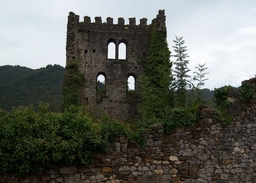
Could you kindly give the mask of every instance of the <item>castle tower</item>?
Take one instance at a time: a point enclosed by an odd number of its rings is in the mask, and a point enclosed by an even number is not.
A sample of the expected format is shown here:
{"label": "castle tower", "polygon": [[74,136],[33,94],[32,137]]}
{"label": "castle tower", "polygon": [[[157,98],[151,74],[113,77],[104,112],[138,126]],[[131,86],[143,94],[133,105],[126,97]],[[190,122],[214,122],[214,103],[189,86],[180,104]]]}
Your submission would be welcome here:
{"label": "castle tower", "polygon": [[[127,24],[124,19],[120,17],[117,24],[113,24],[113,18],[108,17],[106,21],[103,24],[101,17],[95,17],[95,21],[91,23],[91,18],[85,15],[83,22],[79,22],[79,16],[70,11],[68,18],[66,50],[66,64],[74,61],[78,63],[79,71],[85,76],[85,81],[80,91],[82,103],[88,105],[94,105],[102,111],[106,111],[113,117],[126,120],[135,118],[137,114],[137,106],[140,101],[140,94],[137,80],[143,73],[143,69],[139,64],[140,60],[145,58],[150,45],[150,36],[152,24],[147,25],[147,19],[145,18],[140,19],[140,23],[136,24],[136,18],[129,18],[129,23]],[[164,10],[159,10],[157,17],[153,20],[158,29],[165,29],[165,15]],[[133,91],[128,91],[128,79],[130,76],[134,81]],[[98,88],[99,84],[96,79],[100,77],[103,78],[103,88]]]}

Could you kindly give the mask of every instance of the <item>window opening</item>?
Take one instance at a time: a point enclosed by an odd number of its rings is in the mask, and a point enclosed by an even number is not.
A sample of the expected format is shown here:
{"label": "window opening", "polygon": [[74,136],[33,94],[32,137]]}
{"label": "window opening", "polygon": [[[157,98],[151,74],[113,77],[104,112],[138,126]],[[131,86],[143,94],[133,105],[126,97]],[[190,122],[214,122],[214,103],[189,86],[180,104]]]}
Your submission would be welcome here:
{"label": "window opening", "polygon": [[119,44],[118,51],[118,59],[126,59],[126,44],[122,42]]}
{"label": "window opening", "polygon": [[127,81],[127,85],[128,91],[134,91],[135,89],[135,77],[131,75],[129,77],[128,75]]}
{"label": "window opening", "polygon": [[111,59],[115,59],[116,57],[116,46],[114,42],[110,42],[108,45],[108,57],[106,58]]}
{"label": "window opening", "polygon": [[105,93],[106,91],[106,86],[105,81],[106,79],[104,75],[103,74],[99,74],[97,77],[97,87],[96,85],[97,89],[97,92],[101,93]]}

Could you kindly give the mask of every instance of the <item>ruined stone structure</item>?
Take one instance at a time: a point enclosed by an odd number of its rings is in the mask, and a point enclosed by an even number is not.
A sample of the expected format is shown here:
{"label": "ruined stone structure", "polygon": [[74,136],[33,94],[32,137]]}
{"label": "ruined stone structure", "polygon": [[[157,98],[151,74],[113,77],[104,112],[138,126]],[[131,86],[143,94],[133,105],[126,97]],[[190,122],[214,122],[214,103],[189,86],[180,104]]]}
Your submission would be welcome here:
{"label": "ruined stone structure", "polygon": [[[140,101],[139,97],[139,89],[136,80],[143,74],[143,69],[139,64],[140,60],[144,58],[150,46],[150,35],[152,24],[148,25],[146,18],[140,19],[140,23],[137,26],[135,18],[129,18],[129,24],[126,24],[123,18],[118,18],[118,23],[113,25],[113,19],[109,17],[107,19],[103,24],[101,17],[95,17],[95,22],[91,22],[90,17],[85,16],[83,22],[79,22],[79,16],[70,11],[68,18],[67,33],[66,56],[66,64],[76,61],[79,65],[79,69],[85,77],[85,82],[81,90],[81,95],[82,103],[90,105],[91,104],[95,105],[100,109],[107,112],[113,117],[124,119],[134,118],[137,114],[137,105]],[[153,21],[158,29],[166,30],[165,21],[165,15],[164,10],[160,10],[157,16]],[[129,95],[127,80],[130,75],[135,79],[134,93]],[[97,85],[97,78],[101,75],[105,80],[105,88],[98,92]]]}

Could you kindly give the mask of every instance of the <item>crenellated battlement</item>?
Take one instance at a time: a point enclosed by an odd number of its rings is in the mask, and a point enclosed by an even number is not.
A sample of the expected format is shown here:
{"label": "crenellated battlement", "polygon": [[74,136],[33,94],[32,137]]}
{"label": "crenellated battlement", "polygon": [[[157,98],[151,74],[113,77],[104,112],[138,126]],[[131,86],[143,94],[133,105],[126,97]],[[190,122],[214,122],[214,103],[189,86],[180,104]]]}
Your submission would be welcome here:
{"label": "crenellated battlement", "polygon": [[[79,20],[79,16],[72,12],[70,12],[69,15],[70,16],[74,17],[74,19],[77,23],[92,24],[102,24],[119,25],[123,25],[130,26],[128,25],[135,26],[145,26],[152,25],[147,23],[148,19],[147,18],[143,18],[139,19],[139,23],[137,25],[136,21],[136,17],[128,18],[127,24],[123,17],[119,17],[117,20],[117,24],[114,24],[114,20],[112,17],[108,17],[107,16],[106,21],[102,21],[102,20],[101,16],[98,16],[94,17],[94,21],[91,21],[91,17],[87,16],[84,16],[83,22]],[[155,19],[152,20],[152,22],[156,20],[156,19],[163,20],[165,24],[165,11],[160,9]]]}
{"label": "crenellated battlement", "polygon": [[114,19],[112,17],[108,17],[106,18],[106,22],[102,22],[102,18],[99,16],[94,18],[94,22],[91,21],[91,17],[87,16],[84,16],[84,21],[79,23],[92,24],[90,23],[99,24],[103,24],[120,25],[134,25],[132,26],[136,25],[145,26],[147,25],[147,18],[142,18],[140,19],[140,23],[138,24],[136,24],[136,19],[135,17],[131,18],[128,19],[128,24],[126,24],[126,22],[124,18],[123,17],[119,17],[117,20],[118,23],[116,24],[114,24]]}

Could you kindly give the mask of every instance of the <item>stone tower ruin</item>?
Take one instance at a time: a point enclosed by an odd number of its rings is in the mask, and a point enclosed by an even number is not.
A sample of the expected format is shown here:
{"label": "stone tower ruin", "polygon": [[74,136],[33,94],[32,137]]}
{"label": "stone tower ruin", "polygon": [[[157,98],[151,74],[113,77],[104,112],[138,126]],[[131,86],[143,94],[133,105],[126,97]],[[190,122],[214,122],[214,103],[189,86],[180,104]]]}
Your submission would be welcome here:
{"label": "stone tower ruin", "polygon": [[[79,20],[79,16],[70,11],[68,18],[66,50],[66,64],[74,61],[77,62],[79,70],[85,77],[85,81],[80,90],[81,99],[83,104],[96,106],[101,111],[105,111],[115,118],[126,120],[132,119],[137,116],[137,106],[140,101],[140,93],[138,84],[136,81],[143,73],[143,69],[139,63],[142,59],[144,59],[150,46],[150,35],[152,27],[152,24],[147,25],[147,19],[145,18],[140,19],[140,23],[136,24],[136,18],[129,18],[129,23],[126,25],[124,18],[118,18],[118,24],[113,24],[113,18],[108,17],[104,23],[100,17],[95,17],[95,22],[91,22],[91,18],[86,15],[81,23]],[[165,14],[164,10],[160,10],[156,18],[151,21],[155,23],[157,29],[166,29],[165,22]],[[128,91],[128,77],[132,77],[134,81],[133,91]],[[100,75],[104,80],[104,84],[103,88],[99,89],[97,79]]]}

